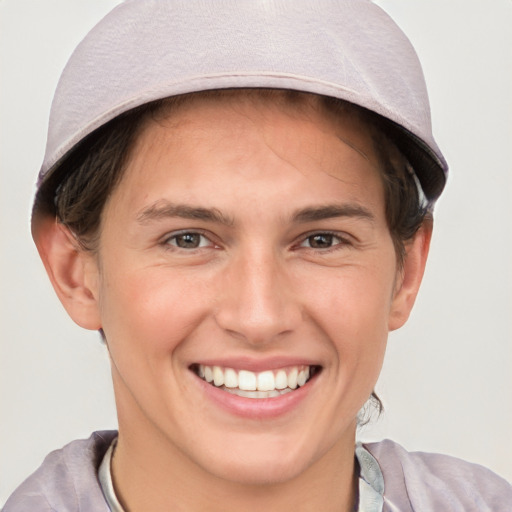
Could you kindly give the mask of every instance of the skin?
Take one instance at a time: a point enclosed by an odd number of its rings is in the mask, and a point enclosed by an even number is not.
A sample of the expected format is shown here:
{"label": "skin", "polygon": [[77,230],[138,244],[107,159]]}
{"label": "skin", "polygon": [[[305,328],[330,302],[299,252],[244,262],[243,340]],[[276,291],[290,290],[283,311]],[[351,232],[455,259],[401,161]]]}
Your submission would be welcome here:
{"label": "skin", "polygon": [[[84,328],[104,330],[110,352],[120,435],[112,466],[116,491],[127,510],[283,510],[352,510],[356,485],[353,451],[357,414],[375,386],[383,361],[388,332],[401,326],[409,316],[423,273],[432,228],[425,225],[408,245],[404,266],[400,270],[384,213],[384,196],[377,157],[366,127],[352,117],[332,120],[311,103],[296,107],[241,97],[211,101],[201,99],[185,104],[168,119],[149,122],[138,137],[125,174],[103,211],[99,248],[95,255],[81,250],[67,230],[50,219],[40,219],[35,228],[36,242],[58,295],[72,318]],[[279,366],[297,360],[321,366],[321,372],[304,387],[304,396],[289,409],[270,418],[244,417],[223,409],[205,393],[205,384],[190,368],[191,364],[222,360],[242,368],[252,364]],[[199,248],[180,248],[183,233],[199,234]],[[197,218],[186,218],[192,208]]]}

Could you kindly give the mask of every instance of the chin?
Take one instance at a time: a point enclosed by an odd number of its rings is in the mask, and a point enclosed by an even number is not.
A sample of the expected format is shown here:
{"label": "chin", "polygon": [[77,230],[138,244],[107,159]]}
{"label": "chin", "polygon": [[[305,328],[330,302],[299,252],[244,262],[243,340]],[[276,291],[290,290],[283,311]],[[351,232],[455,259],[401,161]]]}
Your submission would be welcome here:
{"label": "chin", "polygon": [[269,440],[263,433],[258,441],[253,439],[240,444],[232,442],[229,449],[221,449],[210,453],[208,459],[202,461],[203,469],[220,479],[241,484],[254,486],[280,484],[293,480],[308,469],[316,461],[314,453],[310,453],[299,440],[284,442],[278,439]]}
{"label": "chin", "polygon": [[270,456],[262,461],[261,457],[257,460],[251,459],[233,461],[217,469],[217,477],[225,480],[243,485],[256,486],[267,486],[282,484],[292,480],[298,476],[307,468],[307,464],[293,463],[286,461],[275,460],[275,457]]}

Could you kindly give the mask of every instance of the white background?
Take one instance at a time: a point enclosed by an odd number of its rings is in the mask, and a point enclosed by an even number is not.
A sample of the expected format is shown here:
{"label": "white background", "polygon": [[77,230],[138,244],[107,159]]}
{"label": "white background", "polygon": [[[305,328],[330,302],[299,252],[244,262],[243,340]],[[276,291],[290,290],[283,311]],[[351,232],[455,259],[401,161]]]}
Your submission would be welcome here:
{"label": "white background", "polygon": [[[413,450],[445,452],[485,465],[512,481],[512,33],[512,0],[379,0],[410,37],[422,60],[430,93],[436,137],[452,168],[449,184],[437,207],[434,239],[424,284],[409,324],[390,338],[387,360],[377,388],[387,411],[375,425],[360,432],[364,440],[390,437]],[[69,320],[50,287],[29,234],[29,216],[36,173],[42,161],[50,102],[60,72],[76,43],[117,0],[0,0],[0,47],[1,69],[0,112],[0,340],[0,503],[40,463],[45,454],[75,438],[87,436],[93,430],[117,427],[107,357],[96,333],[84,332]]]}

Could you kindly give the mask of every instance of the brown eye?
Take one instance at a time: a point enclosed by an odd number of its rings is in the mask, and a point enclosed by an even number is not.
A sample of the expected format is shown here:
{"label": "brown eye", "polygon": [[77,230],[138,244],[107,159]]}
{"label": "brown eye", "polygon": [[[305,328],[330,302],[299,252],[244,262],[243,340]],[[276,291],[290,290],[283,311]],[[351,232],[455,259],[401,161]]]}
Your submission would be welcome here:
{"label": "brown eye", "polygon": [[333,233],[325,232],[318,232],[308,236],[300,243],[300,247],[316,250],[338,249],[341,249],[352,244],[348,238]]}
{"label": "brown eye", "polygon": [[189,232],[175,235],[168,239],[167,243],[178,248],[185,249],[194,249],[207,246],[209,243],[208,239],[204,236],[198,233]]}
{"label": "brown eye", "polygon": [[339,242],[338,238],[331,234],[325,233],[316,234],[311,236],[306,239],[310,247],[316,249],[324,249],[332,247],[334,244]]}

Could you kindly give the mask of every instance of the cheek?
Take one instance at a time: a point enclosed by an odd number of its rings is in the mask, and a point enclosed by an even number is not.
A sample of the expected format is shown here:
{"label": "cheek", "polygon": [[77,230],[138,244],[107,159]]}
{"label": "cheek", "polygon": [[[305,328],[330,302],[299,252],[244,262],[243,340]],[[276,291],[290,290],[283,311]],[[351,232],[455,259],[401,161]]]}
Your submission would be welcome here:
{"label": "cheek", "polygon": [[116,351],[117,347],[130,345],[132,353],[145,352],[146,357],[163,357],[165,353],[172,351],[179,345],[180,341],[186,338],[205,314],[206,287],[175,271],[170,271],[163,268],[143,268],[139,269],[132,267],[123,272],[123,266],[118,263],[113,270],[105,271],[100,294],[103,327],[112,353]]}
{"label": "cheek", "polygon": [[119,259],[114,269],[105,269],[101,287],[101,308],[102,320],[112,365],[112,373],[120,417],[127,416],[131,421],[140,416],[133,411],[145,411],[142,416],[153,417],[157,414],[173,418],[177,410],[183,407],[183,403],[172,398],[184,393],[184,382],[177,378],[183,370],[183,359],[180,355],[187,340],[205,317],[205,300],[202,286],[192,286],[188,279],[162,268],[144,269],[122,265]]}
{"label": "cheek", "polygon": [[381,368],[387,341],[389,316],[392,302],[395,275],[394,256],[391,256],[387,264],[359,265],[355,264],[342,269],[330,270],[323,275],[317,274],[314,286],[310,285],[308,295],[309,315],[326,334],[330,342],[333,353],[332,364],[337,370],[341,385],[353,387],[360,383],[371,392]]}
{"label": "cheek", "polygon": [[394,272],[382,270],[379,265],[371,266],[354,264],[342,269],[330,270],[323,275],[317,273],[315,281],[308,286],[308,301],[312,308],[316,308],[321,316],[328,322],[338,325],[343,330],[350,329],[354,331],[354,342],[359,338],[358,333],[364,331],[371,330],[387,332],[387,324],[392,302],[394,286]]}

